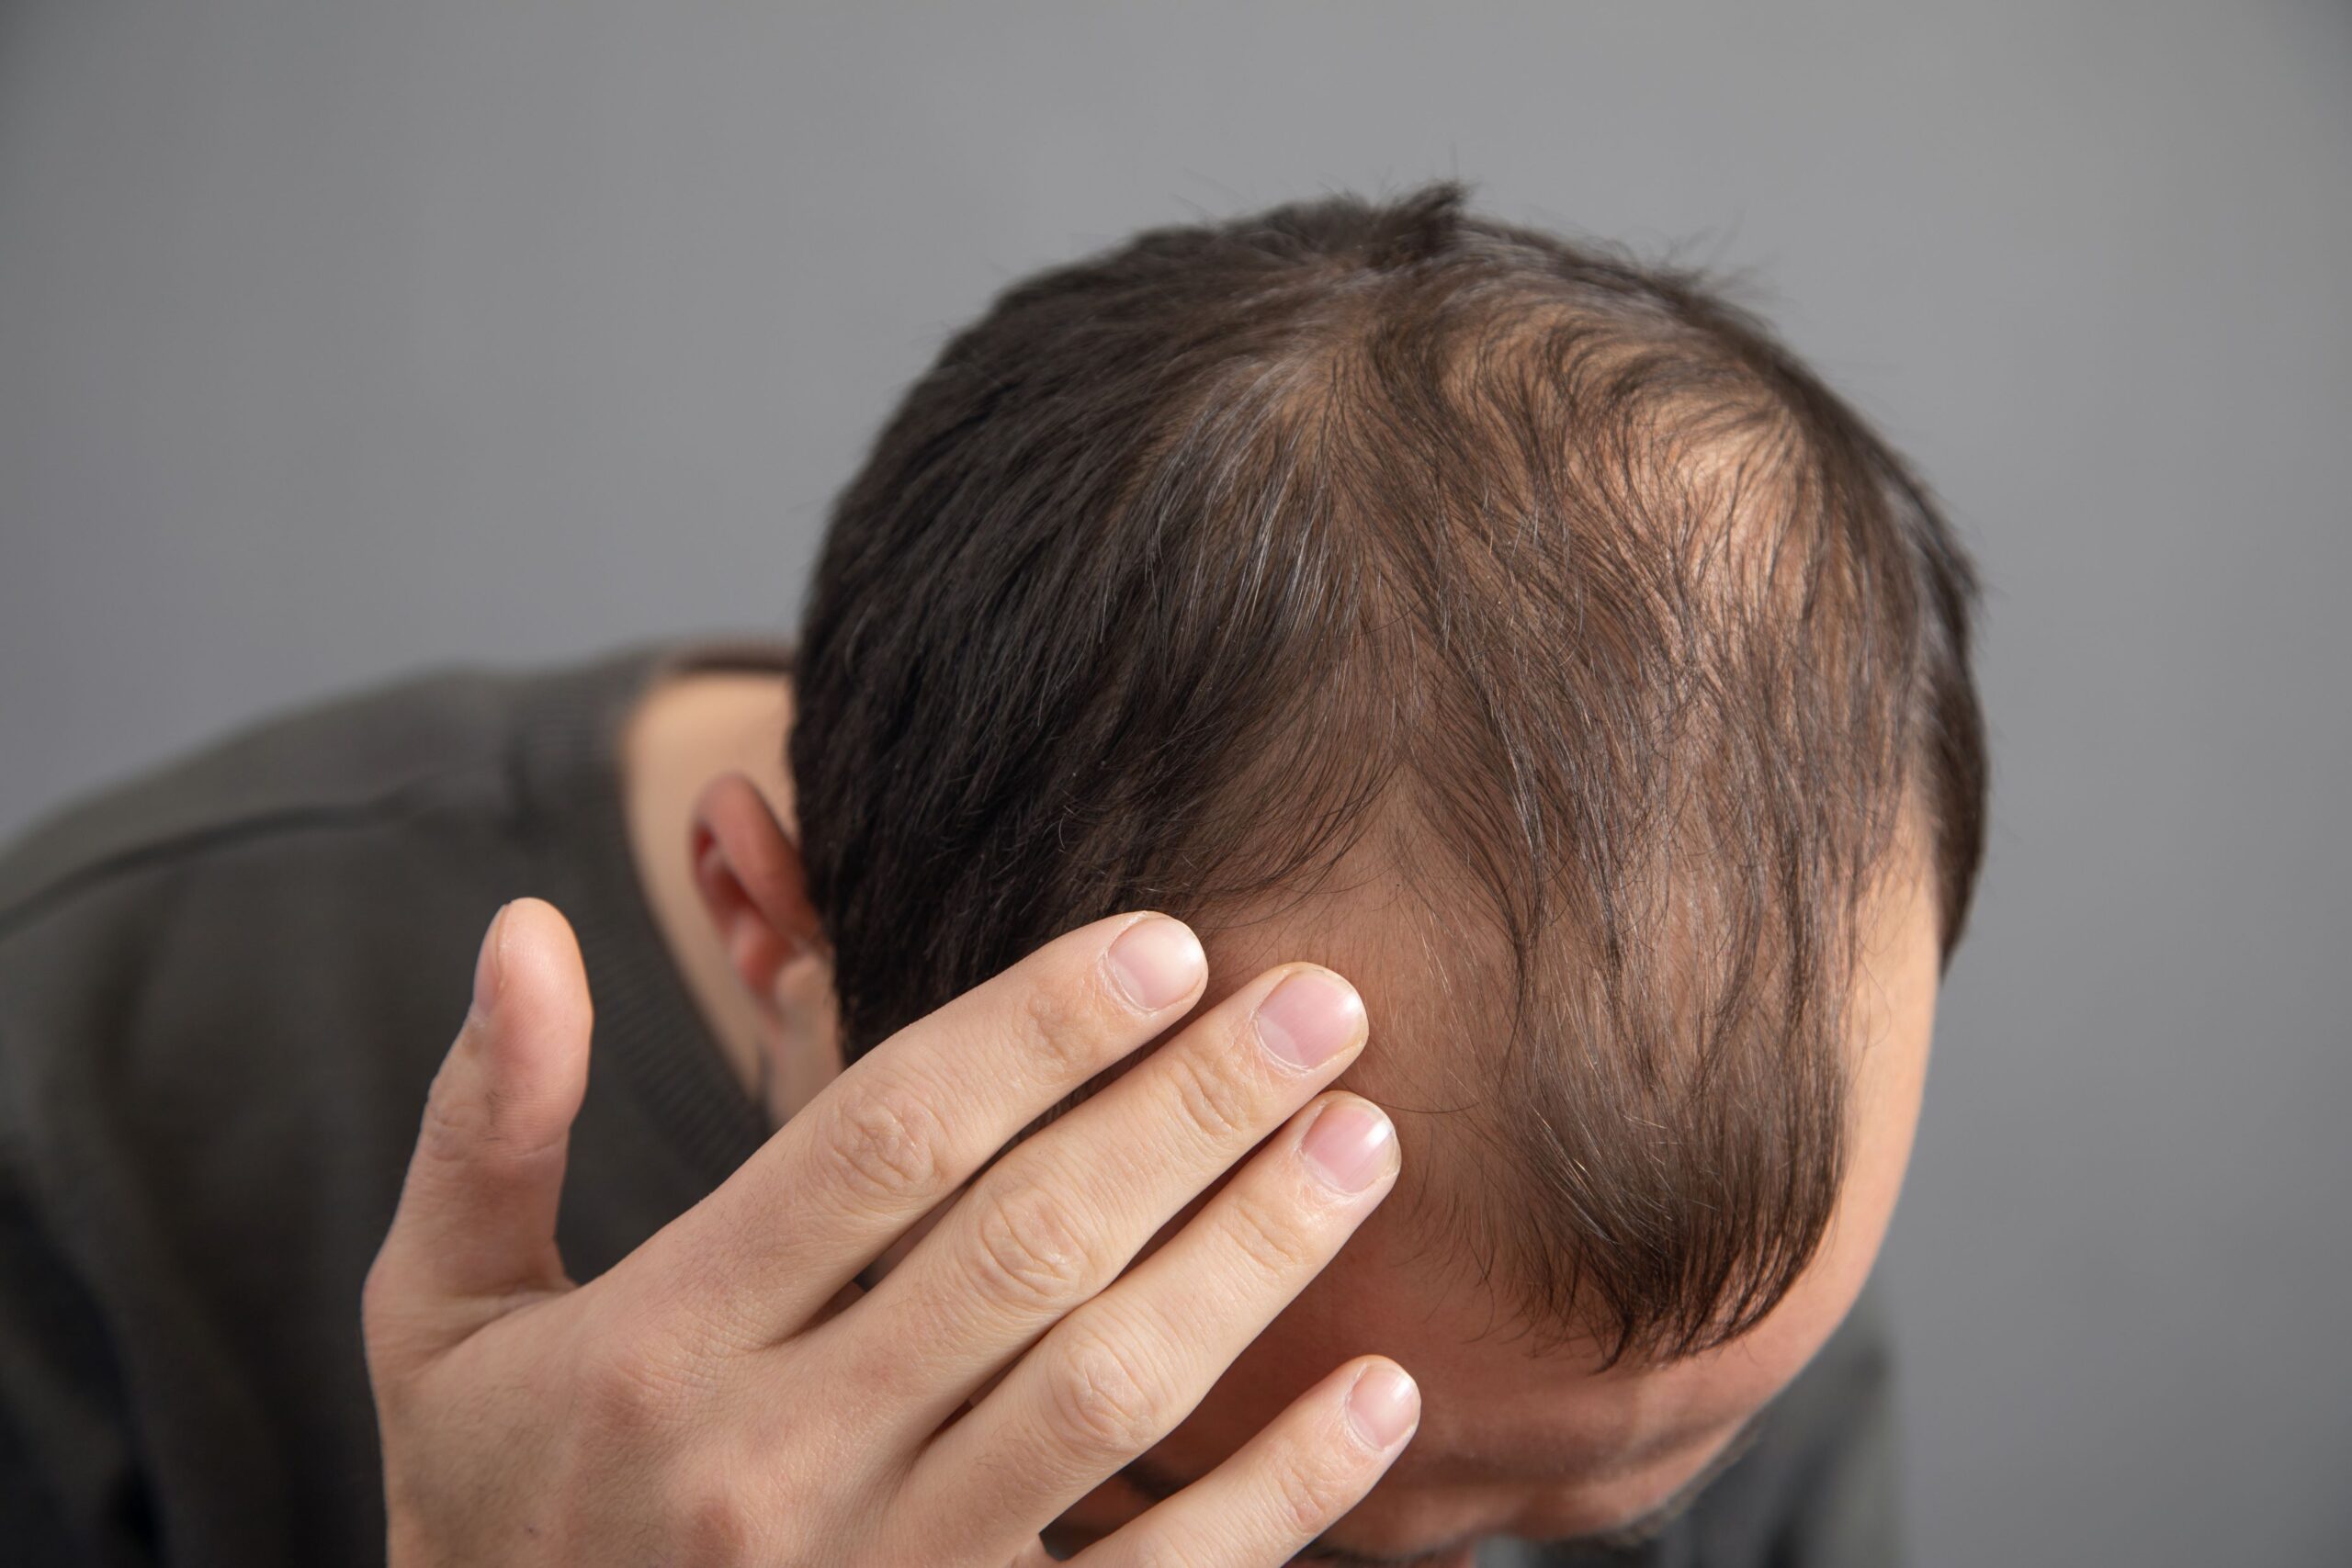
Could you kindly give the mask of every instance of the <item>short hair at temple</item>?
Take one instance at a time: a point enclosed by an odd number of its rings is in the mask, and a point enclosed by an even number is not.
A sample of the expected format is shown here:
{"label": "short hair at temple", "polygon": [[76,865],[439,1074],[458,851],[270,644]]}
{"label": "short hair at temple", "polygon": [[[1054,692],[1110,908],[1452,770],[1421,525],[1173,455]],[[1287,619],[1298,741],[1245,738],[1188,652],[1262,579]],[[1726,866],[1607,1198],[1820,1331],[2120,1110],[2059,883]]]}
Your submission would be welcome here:
{"label": "short hair at temple", "polygon": [[1337,196],[1226,220],[1163,228],[1012,285],[916,380],[833,509],[800,626],[790,758],[810,893],[826,930],[850,1058],[1074,925],[1129,908],[1159,908],[1201,927],[1322,878],[1368,835],[1452,950],[1473,955],[1492,1015],[1459,1034],[1487,1091],[1462,1111],[1519,1198],[1445,1221],[1532,1325],[1573,1325],[1621,1357],[1668,1359],[1727,1342],[1783,1297],[1825,1234],[1846,1163],[1849,1077],[1841,1056],[1860,908],[1904,822],[1923,823],[1946,962],[1962,929],[1981,855],[1987,763],[1969,659],[1973,571],[1928,488],[1867,423],[1708,273],[1477,216],[1450,182],[1383,202]]}

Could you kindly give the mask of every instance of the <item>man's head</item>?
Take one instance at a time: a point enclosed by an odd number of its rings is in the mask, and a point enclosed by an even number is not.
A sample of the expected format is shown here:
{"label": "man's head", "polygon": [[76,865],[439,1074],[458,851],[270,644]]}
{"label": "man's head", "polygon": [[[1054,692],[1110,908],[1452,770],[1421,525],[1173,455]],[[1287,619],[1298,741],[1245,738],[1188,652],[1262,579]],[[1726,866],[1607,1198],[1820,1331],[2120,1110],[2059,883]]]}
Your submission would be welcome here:
{"label": "man's head", "polygon": [[1422,1436],[1358,1516],[1416,1545],[1476,1528],[1553,1534],[1603,1526],[1686,1480],[1819,1346],[1867,1274],[1907,1156],[1938,971],[1961,932],[1980,853],[1985,761],[1967,659],[1971,571],[1922,485],[1843,402],[1698,276],[1467,216],[1452,186],[1383,206],[1337,199],[1163,231],[1013,286],[918,381],[837,506],[803,616],[790,758],[807,898],[823,925],[843,1049],[852,1058],[1067,928],[1129,907],[1168,909],[1204,937],[1215,998],[1274,960],[1315,958],[1365,993],[1373,1043],[1349,1081],[1396,1113],[1406,1181],[1356,1242],[1138,1474],[1192,1475],[1351,1350],[1395,1354],[1424,1384]]}

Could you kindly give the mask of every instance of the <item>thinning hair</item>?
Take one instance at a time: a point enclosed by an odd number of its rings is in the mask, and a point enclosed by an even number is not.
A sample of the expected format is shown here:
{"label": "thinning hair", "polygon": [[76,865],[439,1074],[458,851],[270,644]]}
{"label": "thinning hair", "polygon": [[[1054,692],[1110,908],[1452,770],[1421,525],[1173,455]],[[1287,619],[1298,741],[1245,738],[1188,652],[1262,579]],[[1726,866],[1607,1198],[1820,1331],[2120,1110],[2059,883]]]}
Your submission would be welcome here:
{"label": "thinning hair", "polygon": [[1487,1089],[1469,1113],[1518,1201],[1476,1204],[1491,1263],[1529,1318],[1597,1333],[1610,1358],[1684,1356],[1744,1333],[1782,1298],[1823,1237],[1846,1164],[1848,1000],[1861,905],[1907,811],[1926,825],[1946,961],[1962,929],[1981,855],[1987,765],[1968,659],[1973,571],[1927,488],[1866,423],[1705,273],[1475,216],[1452,183],[1385,202],[1335,197],[1224,221],[1165,228],[1012,285],[917,380],[835,505],[801,624],[791,761],[810,892],[832,947],[844,1042],[852,1058],[1074,924],[1147,906],[1203,924],[1323,876],[1368,835],[1483,978],[1494,1027],[1461,1048]]}

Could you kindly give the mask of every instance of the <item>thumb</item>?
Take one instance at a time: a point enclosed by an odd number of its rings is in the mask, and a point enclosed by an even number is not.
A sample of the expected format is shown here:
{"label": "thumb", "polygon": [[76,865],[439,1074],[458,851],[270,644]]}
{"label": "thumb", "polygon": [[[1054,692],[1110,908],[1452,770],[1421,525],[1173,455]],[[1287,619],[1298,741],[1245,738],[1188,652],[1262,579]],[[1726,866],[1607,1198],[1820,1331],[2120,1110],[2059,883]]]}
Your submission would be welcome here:
{"label": "thumb", "polygon": [[473,1004],[431,1088],[418,1139],[391,1227],[367,1283],[369,1315],[391,1312],[412,1325],[438,1325],[431,1336],[446,1346],[513,1306],[515,1295],[568,1285],[554,1237],[570,1128],[584,1095],[593,1012],[576,938],[561,914],[543,900],[523,897],[501,908],[485,936],[476,966]]}

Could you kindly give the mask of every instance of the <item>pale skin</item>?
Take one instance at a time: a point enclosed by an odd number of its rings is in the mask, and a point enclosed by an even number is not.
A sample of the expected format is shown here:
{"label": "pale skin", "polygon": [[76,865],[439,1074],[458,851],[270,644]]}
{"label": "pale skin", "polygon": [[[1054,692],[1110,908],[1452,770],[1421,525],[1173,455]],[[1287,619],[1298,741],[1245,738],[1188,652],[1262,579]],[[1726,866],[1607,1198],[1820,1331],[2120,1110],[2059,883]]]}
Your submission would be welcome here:
{"label": "pale skin", "polygon": [[[1623,1524],[1675,1496],[1819,1348],[1859,1293],[1900,1190],[1927,1062],[1937,981],[1934,906],[1922,875],[1895,876],[1874,905],[1856,1027],[1851,1161],[1829,1236],[1789,1298],[1757,1329],[1720,1350],[1668,1365],[1598,1370],[1589,1347],[1534,1349],[1502,1325],[1496,1300],[1432,1258],[1381,1205],[1427,1135],[1407,1113],[1447,1021],[1430,986],[1385,943],[1391,928],[1363,902],[1207,941],[1162,915],[1136,910],[1070,931],[842,1070],[825,950],[799,874],[790,784],[780,764],[790,689],[775,675],[698,672],[657,686],[629,728],[623,767],[635,853],[650,905],[718,1045],[748,1089],[763,1084],[778,1133],[733,1179],[601,1278],[571,1285],[551,1240],[567,1132],[591,1049],[587,980],[560,912],[530,899],[509,906],[485,939],[472,1010],[436,1082],[398,1217],[368,1280],[364,1315],[385,1450],[391,1562],[1041,1563],[1044,1537],[1082,1562],[1283,1563],[1296,1555],[1464,1564],[1482,1538],[1558,1539]],[[1043,1109],[1100,1074],[1114,1078],[1086,1103],[988,1164]]]}

